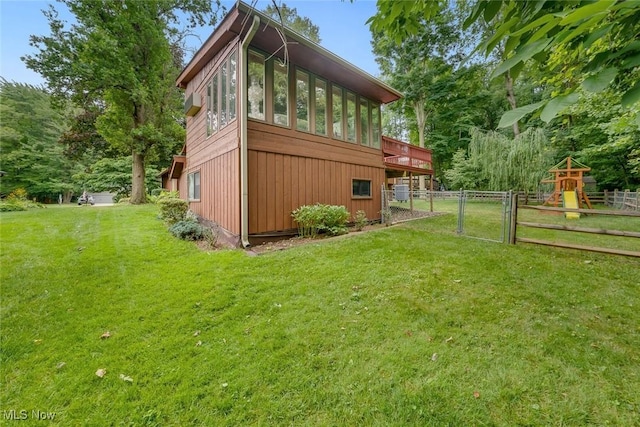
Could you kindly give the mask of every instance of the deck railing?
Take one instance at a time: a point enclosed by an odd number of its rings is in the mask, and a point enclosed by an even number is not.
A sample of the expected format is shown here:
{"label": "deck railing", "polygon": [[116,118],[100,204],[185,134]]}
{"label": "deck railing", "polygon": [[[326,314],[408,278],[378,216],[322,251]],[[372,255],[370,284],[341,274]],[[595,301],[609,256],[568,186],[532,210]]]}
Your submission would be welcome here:
{"label": "deck railing", "polygon": [[425,170],[432,170],[432,152],[433,151],[412,145],[386,136],[382,136],[382,148],[385,164],[392,166],[394,165],[403,168],[409,168]]}

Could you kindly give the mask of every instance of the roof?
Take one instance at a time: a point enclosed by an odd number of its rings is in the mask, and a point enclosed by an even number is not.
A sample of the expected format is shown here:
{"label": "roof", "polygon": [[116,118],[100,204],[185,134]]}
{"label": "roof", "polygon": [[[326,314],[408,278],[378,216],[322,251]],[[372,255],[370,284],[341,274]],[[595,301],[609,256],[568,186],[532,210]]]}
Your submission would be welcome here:
{"label": "roof", "polygon": [[250,45],[269,53],[282,53],[282,38],[280,33],[284,34],[287,41],[288,56],[292,63],[368,98],[381,103],[389,103],[401,98],[402,94],[366,72],[324,48],[287,28],[283,28],[271,18],[242,2],[238,2],[223,19],[220,24],[194,56],[181,73],[177,80],[177,85],[182,88],[186,88],[188,82],[192,80],[202,68],[214,58],[217,53],[238,36],[243,37],[248,32],[250,24],[249,16],[257,15],[260,19],[261,25]]}

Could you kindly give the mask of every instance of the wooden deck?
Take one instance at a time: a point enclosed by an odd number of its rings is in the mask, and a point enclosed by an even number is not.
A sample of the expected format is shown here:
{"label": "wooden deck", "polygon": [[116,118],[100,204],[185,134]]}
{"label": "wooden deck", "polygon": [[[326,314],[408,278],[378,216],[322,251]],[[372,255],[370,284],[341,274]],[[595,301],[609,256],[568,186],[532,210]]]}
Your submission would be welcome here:
{"label": "wooden deck", "polygon": [[394,177],[403,176],[407,171],[416,175],[433,175],[432,158],[432,150],[421,148],[383,135],[382,140],[382,148],[384,159],[384,163],[388,177]]}

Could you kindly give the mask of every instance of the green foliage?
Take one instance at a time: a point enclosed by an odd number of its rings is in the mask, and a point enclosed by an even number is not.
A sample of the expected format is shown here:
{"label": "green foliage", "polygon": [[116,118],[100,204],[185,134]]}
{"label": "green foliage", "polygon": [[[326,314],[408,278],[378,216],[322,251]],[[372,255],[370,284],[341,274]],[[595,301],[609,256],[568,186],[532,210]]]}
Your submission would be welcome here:
{"label": "green foliage", "polygon": [[184,220],[188,210],[188,202],[184,200],[177,198],[165,198],[158,202],[160,209],[160,215],[161,219],[171,225],[183,220]]}
{"label": "green foliage", "polygon": [[153,203],[159,203],[167,199],[179,199],[179,191],[168,191],[164,189],[158,189],[153,191],[151,196],[149,197],[149,201]]}
{"label": "green foliage", "polygon": [[320,45],[321,41],[319,34],[319,27],[312,22],[308,17],[299,16],[296,8],[292,8],[281,2],[272,2],[264,9],[264,13],[274,19],[275,22],[285,26],[295,32]]}
{"label": "green foliage", "polygon": [[327,205],[318,203],[314,205],[305,205],[298,208],[291,213],[294,220],[298,225],[298,234],[302,237],[315,237],[321,232],[325,232],[330,235],[337,235],[346,233],[348,231],[347,224],[351,215],[344,206]]}
{"label": "green foliage", "polygon": [[498,191],[514,190],[519,191],[533,191],[537,190],[542,179],[553,164],[554,157],[548,141],[541,129],[530,128],[516,137],[512,140],[497,132],[482,132],[476,129],[472,131],[472,139],[469,145],[468,159],[459,156],[458,161],[463,164],[456,167],[456,171],[461,173],[457,177],[457,185],[464,183],[468,184],[471,177],[470,170],[478,170],[478,176],[476,182],[481,188],[464,188],[471,189]]}
{"label": "green foliage", "polygon": [[132,163],[136,173],[132,174],[131,191],[131,202],[135,204],[146,202],[145,179],[146,163],[155,157],[176,151],[184,139],[184,130],[176,118],[181,116],[182,97],[175,85],[175,80],[183,66],[183,50],[180,43],[185,34],[179,25],[187,18],[191,27],[215,22],[215,15],[212,9],[213,3],[206,0],[145,0],[109,0],[102,2],[83,0],[65,0],[64,3],[73,15],[75,23],[69,29],[52,5],[45,13],[52,33],[48,36],[32,36],[30,42],[38,51],[23,58],[29,68],[41,74],[57,100],[70,100],[79,108],[97,104],[104,105],[104,111],[95,120],[95,126],[100,136],[123,155],[132,154]]}
{"label": "green foliage", "polygon": [[475,164],[467,158],[466,150],[459,148],[453,156],[451,168],[445,171],[445,176],[447,185],[450,190],[471,189],[477,189],[482,188],[479,165]]}
{"label": "green foliage", "polygon": [[20,211],[24,211],[28,209],[35,208],[41,208],[44,206],[42,204],[32,201],[27,198],[28,194],[24,188],[17,188],[11,193],[6,197],[6,199],[0,202],[0,212]]}
{"label": "green foliage", "polygon": [[0,78],[0,150],[2,154],[1,167],[6,174],[1,178],[1,193],[6,194],[18,188],[25,188],[32,197],[42,200],[57,200],[59,193],[68,198],[75,188],[72,177],[82,166],[64,156],[63,147],[57,142],[65,127],[64,114],[51,108],[50,97],[43,88],[16,83],[12,83]]}
{"label": "green foliage", "polygon": [[203,226],[196,221],[190,220],[182,220],[175,223],[169,227],[169,231],[175,236],[183,240],[189,240],[193,241],[204,240],[207,235],[207,228]]}
{"label": "green foliage", "polygon": [[[131,195],[132,187],[132,179],[131,156],[123,156],[125,157],[107,158],[103,158],[90,165],[82,172],[74,175],[74,181],[82,188],[97,192],[106,191],[114,193],[119,197],[127,197]],[[147,167],[145,170],[145,176],[146,188],[152,191],[161,187],[158,178],[159,171],[153,167]]]}
{"label": "green foliage", "polygon": [[364,227],[368,225],[369,221],[364,210],[358,210],[354,218],[354,224],[357,231],[361,231],[365,228]]}

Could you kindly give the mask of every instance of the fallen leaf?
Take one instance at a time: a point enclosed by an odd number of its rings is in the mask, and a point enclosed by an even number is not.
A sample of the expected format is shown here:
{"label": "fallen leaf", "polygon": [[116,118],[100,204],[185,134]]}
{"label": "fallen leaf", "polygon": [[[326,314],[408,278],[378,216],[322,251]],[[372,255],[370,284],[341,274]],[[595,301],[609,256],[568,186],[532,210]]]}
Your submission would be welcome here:
{"label": "fallen leaf", "polygon": [[480,393],[478,391],[474,391],[475,392],[473,394],[474,398],[478,399],[480,397]]}
{"label": "fallen leaf", "polygon": [[222,387],[225,388],[228,386],[228,383],[224,382],[226,383],[222,383]]}
{"label": "fallen leaf", "polygon": [[110,337],[111,335],[109,331],[107,331],[103,333],[100,337],[102,339],[106,339]]}
{"label": "fallen leaf", "polygon": [[431,355],[431,360],[435,362],[438,358],[438,354],[437,353],[433,353],[432,357]]}
{"label": "fallen leaf", "polygon": [[412,331],[408,330],[404,332],[406,333],[405,334],[410,337],[413,335]]}
{"label": "fallen leaf", "polygon": [[200,330],[196,330],[193,335],[195,338],[195,336],[199,336],[200,334]]}
{"label": "fallen leaf", "polygon": [[586,264],[590,264],[594,261],[589,260],[585,260],[584,263]]}
{"label": "fallen leaf", "polygon": [[67,365],[66,364],[65,362],[60,362],[56,365],[56,369],[58,369],[58,370],[63,368]]}
{"label": "fallen leaf", "polygon": [[453,341],[453,337],[452,336],[448,338],[444,341],[447,343],[449,343]]}
{"label": "fallen leaf", "polygon": [[196,346],[201,346],[202,345],[202,341],[198,341],[196,344]]}
{"label": "fallen leaf", "polygon": [[106,369],[102,368],[101,368],[97,370],[95,374],[99,377],[102,378],[106,375]]}
{"label": "fallen leaf", "polygon": [[32,342],[34,342],[34,344],[40,344],[42,341],[42,339],[36,339]]}
{"label": "fallen leaf", "polygon": [[133,379],[131,377],[127,376],[123,375],[125,374],[120,374],[119,377],[122,380],[126,382],[133,382]]}
{"label": "fallen leaf", "polygon": [[461,280],[459,279],[454,279],[453,282],[457,283],[461,283]]}

